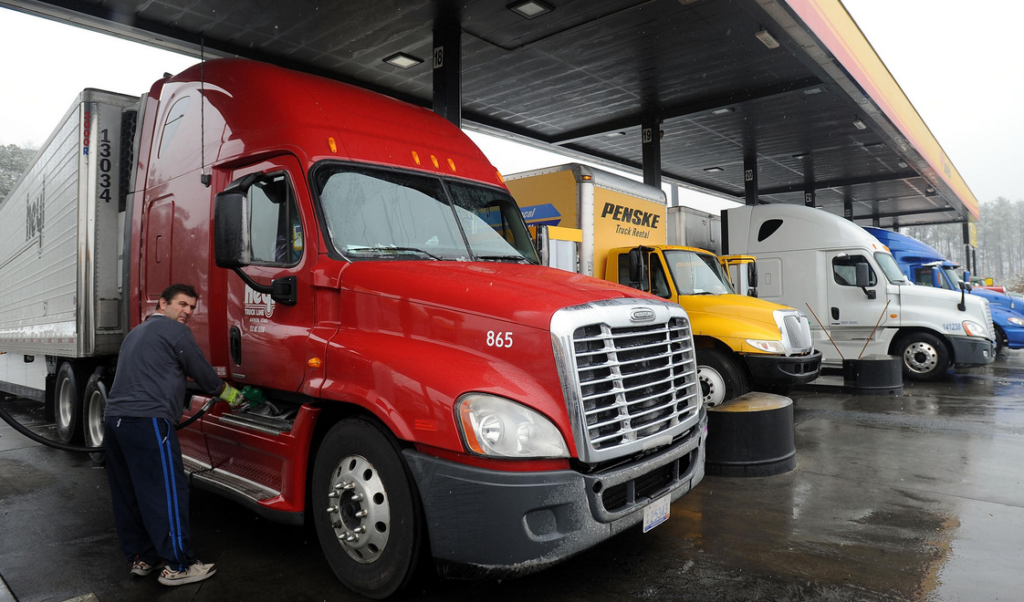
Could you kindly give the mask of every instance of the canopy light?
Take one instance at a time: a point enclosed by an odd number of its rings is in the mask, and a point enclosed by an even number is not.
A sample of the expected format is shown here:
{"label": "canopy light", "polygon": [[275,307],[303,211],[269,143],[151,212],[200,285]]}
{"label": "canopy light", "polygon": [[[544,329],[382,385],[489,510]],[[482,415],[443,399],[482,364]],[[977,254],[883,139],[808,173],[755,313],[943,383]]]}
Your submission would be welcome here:
{"label": "canopy light", "polygon": [[801,159],[808,158],[812,157],[812,153],[801,153],[799,154],[795,154],[791,156],[796,159]]}
{"label": "canopy light", "polygon": [[855,119],[852,123],[858,130],[865,130],[867,127],[865,123],[859,119]]}
{"label": "canopy light", "polygon": [[778,41],[766,30],[761,30],[754,35],[768,48],[773,49],[778,48],[780,45]]}
{"label": "canopy light", "polygon": [[809,88],[802,91],[803,94],[808,96],[818,94],[824,91],[821,87],[812,87],[814,88]]}
{"label": "canopy light", "polygon": [[723,107],[721,108],[717,108],[710,111],[712,115],[721,115],[731,113],[735,111],[735,109],[731,107]]}
{"label": "canopy light", "polygon": [[908,164],[907,163],[903,161],[900,161],[896,164],[901,168],[907,168],[908,166]]}
{"label": "canopy light", "polygon": [[711,167],[703,169],[705,172],[712,173],[722,172],[724,168],[718,167]]}
{"label": "canopy light", "polygon": [[539,0],[525,0],[527,1],[514,3],[507,6],[507,8],[525,18],[530,19],[552,11],[553,7]]}
{"label": "canopy light", "polygon": [[383,59],[383,62],[402,69],[408,69],[417,65],[421,64],[423,60],[407,54],[400,52]]}
{"label": "canopy light", "polygon": [[872,143],[864,144],[863,147],[865,149],[872,150],[884,146],[884,143],[880,142],[875,142],[877,143]]}
{"label": "canopy light", "polygon": [[605,134],[606,137],[616,137],[625,136],[627,132],[623,131],[616,131],[614,132],[610,132]]}

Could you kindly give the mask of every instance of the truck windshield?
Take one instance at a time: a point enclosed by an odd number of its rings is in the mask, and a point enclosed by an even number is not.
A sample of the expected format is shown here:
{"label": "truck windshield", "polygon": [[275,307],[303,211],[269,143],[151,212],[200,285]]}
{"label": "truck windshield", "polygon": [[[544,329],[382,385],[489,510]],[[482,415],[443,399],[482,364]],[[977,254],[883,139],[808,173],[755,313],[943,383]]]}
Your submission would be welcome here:
{"label": "truck windshield", "polygon": [[725,275],[716,257],[711,255],[680,250],[666,250],[664,254],[668,268],[679,295],[694,295],[709,294],[713,295],[728,294],[734,294],[734,290]]}
{"label": "truck windshield", "polygon": [[340,164],[326,164],[318,167],[314,173],[314,182],[331,242],[339,252],[351,259],[377,259],[539,262],[518,207],[505,191],[428,176]]}
{"label": "truck windshield", "polygon": [[962,280],[953,267],[944,266],[942,269],[946,273],[949,283],[951,283],[955,290],[959,290],[959,284]]}
{"label": "truck windshield", "polygon": [[876,261],[890,283],[897,284],[907,284],[906,278],[900,269],[893,256],[887,253],[877,252],[875,255]]}

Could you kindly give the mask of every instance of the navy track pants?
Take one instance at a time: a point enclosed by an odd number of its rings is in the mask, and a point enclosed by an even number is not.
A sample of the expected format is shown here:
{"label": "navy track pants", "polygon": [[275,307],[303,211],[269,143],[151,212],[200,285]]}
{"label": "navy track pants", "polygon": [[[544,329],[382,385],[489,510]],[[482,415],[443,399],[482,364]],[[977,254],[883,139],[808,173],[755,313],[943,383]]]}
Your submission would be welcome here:
{"label": "navy track pants", "polygon": [[137,558],[153,565],[162,560],[175,570],[185,570],[195,559],[190,543],[188,493],[188,482],[182,466],[180,446],[175,429],[166,419],[107,416],[105,420],[105,455],[116,527],[126,558],[131,561]]}

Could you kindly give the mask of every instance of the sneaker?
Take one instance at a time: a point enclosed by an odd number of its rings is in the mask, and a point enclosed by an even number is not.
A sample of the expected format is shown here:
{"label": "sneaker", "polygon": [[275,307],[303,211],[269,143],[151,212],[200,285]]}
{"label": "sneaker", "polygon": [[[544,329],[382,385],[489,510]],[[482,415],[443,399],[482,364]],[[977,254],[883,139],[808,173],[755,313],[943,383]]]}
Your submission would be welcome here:
{"label": "sneaker", "polygon": [[170,586],[174,586],[197,582],[204,580],[214,575],[216,571],[216,567],[213,563],[205,564],[197,561],[183,571],[178,571],[173,569],[169,566],[165,566],[158,579],[161,584]]}
{"label": "sneaker", "polygon": [[132,575],[143,577],[147,576],[164,565],[162,561],[152,564],[146,562],[136,557],[131,570]]}

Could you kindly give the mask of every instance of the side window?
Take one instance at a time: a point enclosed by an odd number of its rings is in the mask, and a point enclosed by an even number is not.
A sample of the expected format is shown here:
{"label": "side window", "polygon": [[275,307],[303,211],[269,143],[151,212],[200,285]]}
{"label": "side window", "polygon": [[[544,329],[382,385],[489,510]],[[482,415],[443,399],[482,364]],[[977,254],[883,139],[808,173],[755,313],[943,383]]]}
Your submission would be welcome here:
{"label": "side window", "polygon": [[158,157],[162,157],[165,151],[168,147],[184,117],[191,97],[185,97],[178,100],[170,109],[162,132],[160,146],[158,152]]}
{"label": "side window", "polygon": [[256,182],[249,188],[247,196],[249,205],[252,263],[257,264],[283,265],[288,266],[297,264],[302,255],[303,245],[303,231],[296,204],[292,186],[284,173],[270,175]]}
{"label": "side window", "polygon": [[668,284],[664,268],[660,257],[653,252],[650,256],[651,290],[652,293],[660,297],[668,299],[671,298],[671,291]]}
{"label": "side window", "polygon": [[868,261],[864,256],[850,256],[834,257],[832,261],[834,279],[837,284],[845,286],[856,286],[856,266],[863,263],[868,265],[869,275],[869,286],[873,286],[877,284],[877,279],[875,274]]}

